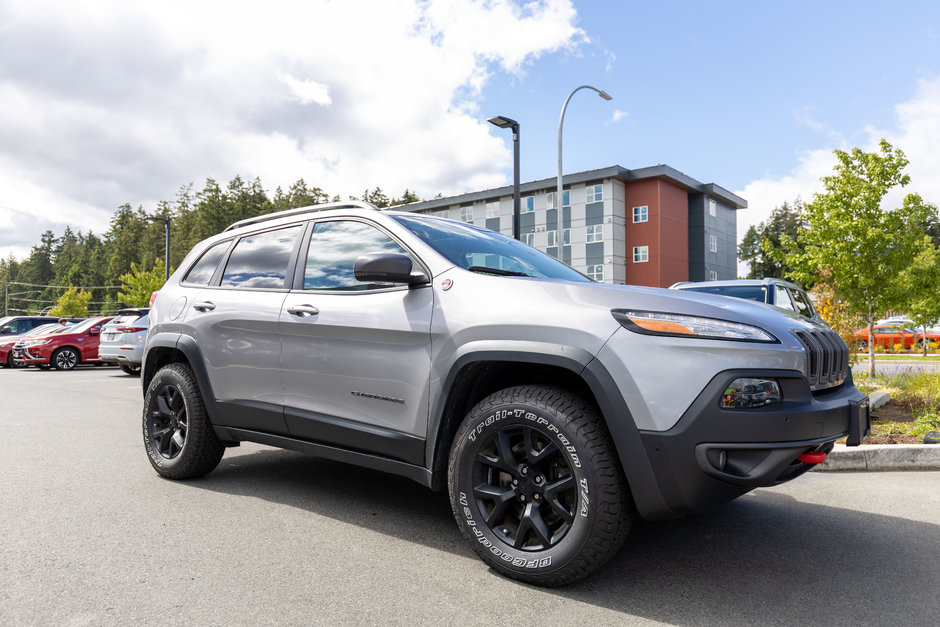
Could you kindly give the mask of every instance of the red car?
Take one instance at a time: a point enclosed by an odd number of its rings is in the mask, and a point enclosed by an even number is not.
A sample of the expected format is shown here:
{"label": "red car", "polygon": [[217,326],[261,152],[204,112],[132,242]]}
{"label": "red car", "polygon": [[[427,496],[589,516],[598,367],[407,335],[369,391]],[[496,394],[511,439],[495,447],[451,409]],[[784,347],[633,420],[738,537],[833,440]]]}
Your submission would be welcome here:
{"label": "red car", "polygon": [[[885,324],[872,326],[875,347],[893,348],[897,345],[902,345],[905,350],[913,347],[922,348],[924,333],[913,329]],[[869,331],[867,327],[856,331],[853,335],[857,350],[866,350],[868,346]],[[940,335],[928,332],[926,337],[928,342],[940,342]]]}
{"label": "red car", "polygon": [[14,345],[13,351],[14,359],[24,362],[29,365],[36,365],[42,368],[52,366],[59,370],[70,370],[81,363],[102,363],[98,358],[100,328],[113,318],[109,316],[86,319],[82,322],[51,334],[22,340]]}
{"label": "red car", "polygon": [[18,342],[32,340],[52,332],[56,332],[63,329],[62,325],[58,323],[50,323],[50,324],[39,326],[17,335],[0,337],[0,366],[13,368],[26,365],[25,363],[15,360],[13,349]]}

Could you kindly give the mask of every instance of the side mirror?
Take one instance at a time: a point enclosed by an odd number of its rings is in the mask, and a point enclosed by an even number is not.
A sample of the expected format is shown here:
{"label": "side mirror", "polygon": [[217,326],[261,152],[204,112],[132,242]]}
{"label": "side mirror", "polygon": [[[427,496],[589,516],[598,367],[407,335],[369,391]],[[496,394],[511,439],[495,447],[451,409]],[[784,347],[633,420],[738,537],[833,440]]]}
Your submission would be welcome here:
{"label": "side mirror", "polygon": [[0,334],[4,335],[9,334],[13,332],[12,328],[8,325],[1,327],[0,330]]}
{"label": "side mirror", "polygon": [[96,327],[92,328],[88,330],[88,335],[99,335],[100,333],[100,329]]}
{"label": "side mirror", "polygon": [[412,274],[413,264],[411,258],[407,255],[399,253],[372,253],[359,256],[354,262],[354,274],[357,280],[366,283],[385,283],[414,285],[428,282],[428,278],[422,273]]}

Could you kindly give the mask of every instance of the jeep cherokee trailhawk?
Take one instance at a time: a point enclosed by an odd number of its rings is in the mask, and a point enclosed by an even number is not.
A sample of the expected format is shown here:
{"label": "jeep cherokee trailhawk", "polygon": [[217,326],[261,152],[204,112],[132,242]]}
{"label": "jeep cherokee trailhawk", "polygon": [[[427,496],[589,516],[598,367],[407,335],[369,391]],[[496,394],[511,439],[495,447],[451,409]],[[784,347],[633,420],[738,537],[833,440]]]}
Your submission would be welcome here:
{"label": "jeep cherokee trailhawk", "polygon": [[344,203],[292,210],[238,222],[193,249],[154,300],[143,366],[143,437],[151,465],[164,477],[181,480],[211,472],[227,447],[248,440],[403,475],[436,490],[448,490],[456,521],[480,558],[505,575],[540,585],[563,585],[593,572],[619,549],[635,517],[662,519],[693,513],[737,497],[758,486],[771,486],[793,479],[824,459],[839,437],[857,446],[868,432],[868,399],[853,386],[846,345],[834,332],[807,319],[747,301],[672,290],[599,284],[540,252],[498,233],[433,216],[380,210],[364,203]]}

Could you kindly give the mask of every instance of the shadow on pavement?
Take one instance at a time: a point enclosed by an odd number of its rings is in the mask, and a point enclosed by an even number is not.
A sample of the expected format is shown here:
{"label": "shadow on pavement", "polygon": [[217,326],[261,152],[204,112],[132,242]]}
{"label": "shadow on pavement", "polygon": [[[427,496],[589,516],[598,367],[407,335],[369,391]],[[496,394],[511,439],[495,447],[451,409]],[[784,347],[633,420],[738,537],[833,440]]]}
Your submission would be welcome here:
{"label": "shadow on pavement", "polygon": [[[861,624],[933,624],[940,608],[936,587],[940,549],[940,529],[936,525],[851,510],[802,503],[785,494],[762,489],[708,514],[668,522],[636,523],[622,551],[596,575],[569,587],[541,591],[634,616],[674,624],[788,624],[829,622]],[[212,475],[186,484],[202,489],[262,499],[297,508],[418,544],[468,557],[474,555],[456,526],[446,495],[434,493],[410,480],[288,451],[268,450],[226,457]],[[525,586],[494,574],[494,585]]]}

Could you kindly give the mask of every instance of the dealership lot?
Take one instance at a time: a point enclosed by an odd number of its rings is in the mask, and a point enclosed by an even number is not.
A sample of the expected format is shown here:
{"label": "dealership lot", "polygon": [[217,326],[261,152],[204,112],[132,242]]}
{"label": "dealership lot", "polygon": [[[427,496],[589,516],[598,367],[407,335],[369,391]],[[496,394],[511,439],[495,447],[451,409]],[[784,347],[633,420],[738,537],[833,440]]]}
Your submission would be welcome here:
{"label": "dealership lot", "polygon": [[447,499],[405,479],[252,444],[229,450],[218,469],[203,479],[178,484],[159,478],[147,463],[140,434],[141,382],[117,369],[100,367],[48,373],[33,369],[0,371],[0,440],[4,453],[0,501],[0,613],[5,624],[121,624],[169,622],[184,624],[520,624],[583,621],[600,624],[659,622],[675,624],[932,623],[940,610],[940,599],[933,593],[940,554],[940,473],[812,473],[785,486],[757,491],[708,515],[675,521],[637,524],[620,555],[596,576],[568,588],[545,591],[495,576],[474,556],[453,521]]}

